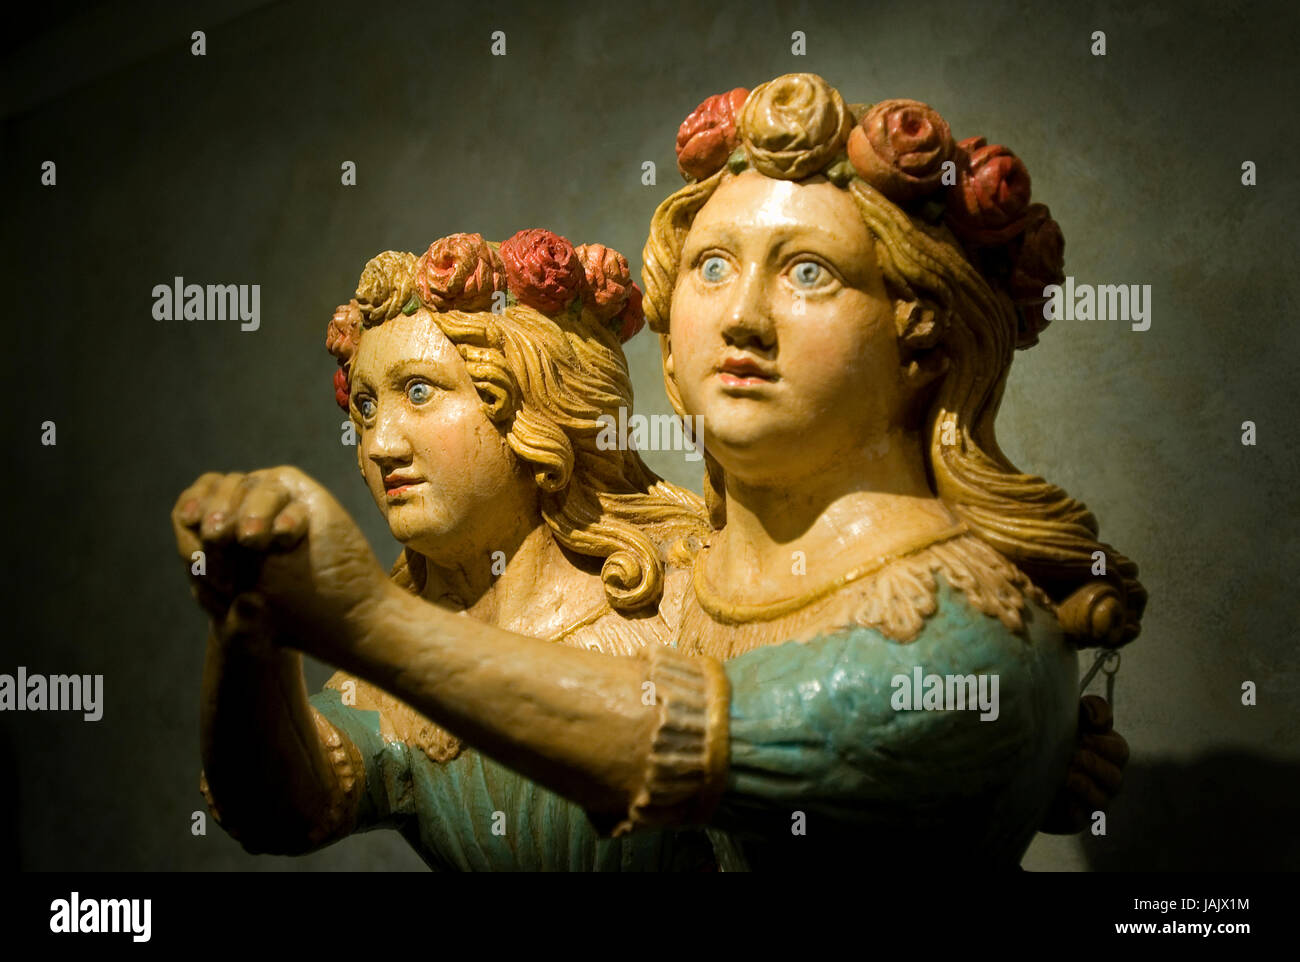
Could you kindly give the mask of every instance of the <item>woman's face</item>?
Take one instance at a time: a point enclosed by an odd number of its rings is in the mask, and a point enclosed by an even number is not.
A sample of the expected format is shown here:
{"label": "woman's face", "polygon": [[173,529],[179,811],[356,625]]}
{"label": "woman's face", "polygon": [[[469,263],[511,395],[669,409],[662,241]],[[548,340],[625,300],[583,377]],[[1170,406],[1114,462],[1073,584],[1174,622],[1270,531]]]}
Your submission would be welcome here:
{"label": "woman's face", "polygon": [[703,415],[706,446],[728,473],[752,483],[796,478],[834,465],[849,445],[877,447],[903,419],[904,393],[893,307],[875,259],[873,241],[851,196],[827,182],[798,184],[747,171],[721,185],[697,215],[685,243],[670,312],[671,370],[688,414]]}
{"label": "woman's face", "polygon": [[458,563],[477,554],[510,549],[509,533],[531,523],[530,508],[536,506],[536,490],[496,427],[490,421],[459,352],[424,309],[409,315],[401,315],[364,332],[352,364],[351,413],[358,430],[358,459],[365,480],[395,539],[434,560]]}

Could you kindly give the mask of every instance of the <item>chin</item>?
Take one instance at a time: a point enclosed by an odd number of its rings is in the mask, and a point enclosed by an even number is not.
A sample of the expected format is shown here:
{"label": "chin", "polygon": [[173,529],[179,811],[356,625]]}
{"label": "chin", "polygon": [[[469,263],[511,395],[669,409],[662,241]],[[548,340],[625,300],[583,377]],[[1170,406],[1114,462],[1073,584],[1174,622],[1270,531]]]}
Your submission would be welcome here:
{"label": "chin", "polygon": [[704,430],[706,443],[740,451],[782,446],[781,450],[789,454],[789,444],[799,442],[801,429],[773,416],[772,410],[747,399],[728,399],[724,404],[714,403],[704,418]]}
{"label": "chin", "polygon": [[415,549],[419,543],[435,543],[446,536],[448,526],[445,520],[421,503],[389,506],[387,513],[387,520],[390,532],[394,538],[405,546]]}

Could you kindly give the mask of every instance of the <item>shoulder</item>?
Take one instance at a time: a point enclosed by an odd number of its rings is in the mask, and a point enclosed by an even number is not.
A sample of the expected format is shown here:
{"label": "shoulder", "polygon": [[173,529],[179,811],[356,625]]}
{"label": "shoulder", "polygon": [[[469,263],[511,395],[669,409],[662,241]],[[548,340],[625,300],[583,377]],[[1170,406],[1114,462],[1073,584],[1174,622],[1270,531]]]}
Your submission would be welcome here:
{"label": "shoulder", "polygon": [[756,649],[788,642],[806,642],[859,629],[864,637],[908,646],[935,629],[932,623],[938,618],[948,635],[964,620],[968,630],[1027,639],[1031,625],[1043,632],[1058,623],[1050,600],[1023,572],[993,548],[971,534],[959,534],[860,575],[850,573],[847,582],[830,592],[814,596],[807,604],[771,615],[730,610],[713,599],[708,607],[688,584],[682,598],[680,622],[676,625],[679,646],[690,653],[711,655],[725,661]]}
{"label": "shoulder", "polygon": [[[1050,600],[1030,579],[1004,556],[976,536],[967,534],[932,545],[920,552],[893,562],[872,578],[848,587],[840,598],[843,625],[870,628],[897,642],[911,642],[920,636],[930,620],[943,609],[949,616],[948,620],[966,618],[991,631],[992,627],[973,617],[976,612],[996,620],[1009,633],[1027,638],[1029,622],[1055,621],[1055,611]],[[946,593],[941,590],[944,584],[952,590]]]}
{"label": "shoulder", "polygon": [[[946,739],[958,725],[970,734],[969,744],[1031,744],[1042,734],[1055,746],[1075,715],[1078,654],[1067,644],[1053,614],[1035,604],[1023,609],[1017,630],[977,607],[942,574],[936,575],[934,611],[911,640],[902,644],[874,627],[855,624],[824,627],[809,640],[756,647],[723,664],[732,690],[733,720],[775,725],[786,739],[802,725],[856,739],[918,737],[924,732]],[[998,725],[971,724],[983,720],[976,712],[947,710],[958,689],[991,699],[991,718],[1002,720]],[[959,707],[973,709],[963,698]]]}

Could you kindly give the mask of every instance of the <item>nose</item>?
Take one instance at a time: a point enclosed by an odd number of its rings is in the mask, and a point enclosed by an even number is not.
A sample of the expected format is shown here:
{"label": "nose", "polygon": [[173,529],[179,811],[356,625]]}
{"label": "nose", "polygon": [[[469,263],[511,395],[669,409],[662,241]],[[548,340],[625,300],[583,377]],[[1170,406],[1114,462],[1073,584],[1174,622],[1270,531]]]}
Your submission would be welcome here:
{"label": "nose", "polygon": [[382,409],[377,413],[375,423],[368,433],[367,442],[367,457],[385,471],[410,461],[412,454],[412,447],[400,419],[400,407],[396,411],[386,414]]}
{"label": "nose", "polygon": [[776,343],[776,333],[763,273],[757,265],[747,265],[734,286],[725,310],[721,334],[728,346],[746,348],[758,352],[770,352]]}

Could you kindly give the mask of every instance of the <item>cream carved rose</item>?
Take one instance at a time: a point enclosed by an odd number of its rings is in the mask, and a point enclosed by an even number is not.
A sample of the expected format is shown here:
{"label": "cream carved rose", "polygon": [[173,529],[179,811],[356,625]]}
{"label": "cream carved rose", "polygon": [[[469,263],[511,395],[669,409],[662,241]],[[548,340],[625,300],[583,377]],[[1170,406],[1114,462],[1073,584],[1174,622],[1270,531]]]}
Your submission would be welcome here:
{"label": "cream carved rose", "polygon": [[795,180],[814,174],[829,164],[843,148],[853,126],[852,114],[837,90],[816,74],[787,74],[756,87],[744,103],[738,122],[740,138],[756,171],[773,178]]}
{"label": "cream carved rose", "polygon": [[398,315],[416,292],[413,276],[417,257],[412,253],[396,251],[385,251],[368,262],[358,283],[354,298],[361,312],[364,324],[372,326]]}

